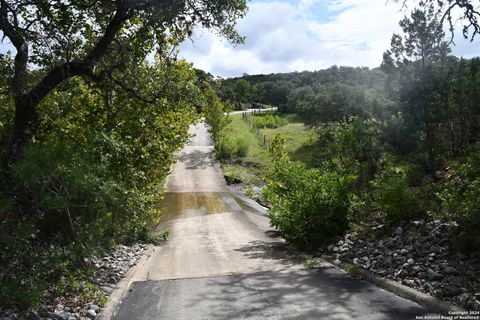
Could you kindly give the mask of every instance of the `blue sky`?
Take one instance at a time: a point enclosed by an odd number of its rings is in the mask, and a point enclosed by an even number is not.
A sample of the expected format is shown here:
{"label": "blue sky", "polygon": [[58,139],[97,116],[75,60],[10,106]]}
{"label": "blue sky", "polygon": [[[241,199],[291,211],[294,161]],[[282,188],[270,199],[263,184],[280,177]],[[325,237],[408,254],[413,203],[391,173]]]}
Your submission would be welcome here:
{"label": "blue sky", "polygon": [[[407,13],[397,4],[379,0],[255,0],[249,2],[249,11],[244,19],[238,22],[237,31],[246,38],[245,44],[234,47],[210,32],[203,30],[196,30],[192,40],[188,40],[180,46],[180,56],[192,62],[196,67],[224,77],[237,76],[246,73],[251,74],[325,69],[333,64],[340,65],[376,67],[380,65],[383,52],[389,48],[392,34],[401,31],[397,23]],[[455,55],[467,57],[480,56],[479,38],[472,44],[459,34],[455,38],[456,46],[452,48]]]}

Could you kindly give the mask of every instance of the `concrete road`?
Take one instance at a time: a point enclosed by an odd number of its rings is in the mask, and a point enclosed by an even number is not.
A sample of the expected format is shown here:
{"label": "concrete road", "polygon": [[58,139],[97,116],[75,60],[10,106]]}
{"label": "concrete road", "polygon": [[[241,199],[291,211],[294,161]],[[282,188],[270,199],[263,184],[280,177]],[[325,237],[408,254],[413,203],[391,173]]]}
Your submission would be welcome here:
{"label": "concrete road", "polygon": [[172,167],[171,174],[167,177],[166,188],[167,193],[178,192],[182,193],[203,192],[221,192],[225,190],[225,180],[218,161],[215,161],[213,145],[208,133],[207,127],[203,122],[190,128],[189,133],[194,136],[190,139],[190,144],[183,149],[177,156],[177,160]]}
{"label": "concrete road", "polygon": [[345,274],[327,264],[313,270],[306,270],[303,265],[307,257],[299,253],[283,241],[269,225],[265,210],[255,203],[227,191],[219,164],[214,158],[213,150],[205,124],[198,124],[190,129],[194,135],[189,146],[185,147],[179,154],[166,183],[167,193],[161,205],[164,221],[160,228],[168,228],[172,231],[167,244],[158,247],[136,274],[132,290],[117,310],[113,318],[122,320],[143,319],[370,319],[414,319],[429,312],[417,304],[393,295],[368,283],[351,279]]}

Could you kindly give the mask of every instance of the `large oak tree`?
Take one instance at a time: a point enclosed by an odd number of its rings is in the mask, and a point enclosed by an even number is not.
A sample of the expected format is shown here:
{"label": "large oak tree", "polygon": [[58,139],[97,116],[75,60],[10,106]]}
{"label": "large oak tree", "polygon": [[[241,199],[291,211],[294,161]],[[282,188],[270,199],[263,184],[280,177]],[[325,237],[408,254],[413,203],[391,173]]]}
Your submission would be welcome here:
{"label": "large oak tree", "polygon": [[64,81],[72,77],[81,76],[95,79],[112,69],[122,66],[122,51],[130,59],[134,58],[143,59],[153,50],[163,50],[166,42],[178,43],[191,34],[194,27],[200,26],[214,30],[234,43],[241,42],[241,38],[234,30],[235,21],[244,15],[246,8],[246,0],[0,0],[0,28],[4,35],[15,47],[14,60],[8,83],[15,106],[15,113],[8,144],[4,150],[7,167],[15,162],[21,155],[21,151],[32,135],[38,106],[45,97]]}

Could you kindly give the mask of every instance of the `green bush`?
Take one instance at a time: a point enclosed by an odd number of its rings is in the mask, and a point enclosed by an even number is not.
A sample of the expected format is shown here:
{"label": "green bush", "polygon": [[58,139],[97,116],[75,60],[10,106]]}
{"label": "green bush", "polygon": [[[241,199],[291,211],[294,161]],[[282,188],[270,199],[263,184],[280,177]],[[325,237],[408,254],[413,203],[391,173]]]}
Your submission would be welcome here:
{"label": "green bush", "polygon": [[218,145],[217,149],[217,157],[220,159],[231,159],[235,157],[239,158],[247,156],[249,149],[249,141],[248,137],[240,135],[235,137],[229,136],[223,138],[221,144]]}
{"label": "green bush", "polygon": [[352,176],[342,176],[336,173],[323,172],[318,169],[306,169],[304,165],[290,163],[283,161],[276,164],[268,179],[265,195],[272,206],[269,212],[272,226],[276,227],[288,241],[305,248],[315,248],[335,236],[342,234],[348,228],[348,213],[350,204],[349,197],[349,188],[356,178]]}
{"label": "green bush", "polygon": [[288,120],[278,116],[279,115],[273,114],[259,114],[261,115],[256,115],[251,117],[252,121],[256,127],[261,128],[268,128],[272,129],[280,127],[285,125],[288,124]]}
{"label": "green bush", "polygon": [[478,142],[472,146],[465,156],[457,161],[453,162],[446,177],[446,183],[442,190],[436,194],[441,199],[442,209],[442,218],[454,221],[458,223],[461,230],[456,236],[458,244],[465,250],[475,250],[480,248],[480,235],[478,231],[480,230],[480,208],[479,204],[480,196],[480,143]]}
{"label": "green bush", "polygon": [[29,222],[11,223],[10,218],[5,219],[0,227],[0,232],[7,232],[8,236],[0,237],[0,245],[2,249],[0,253],[1,268],[0,297],[0,307],[16,307],[22,310],[38,305],[47,289],[52,293],[56,291],[64,297],[70,294],[80,295],[81,302],[88,303],[94,297],[100,301],[104,300],[103,294],[92,284],[92,270],[84,264],[83,257],[85,248],[76,243],[71,243],[67,245],[45,244],[38,237],[35,224]]}
{"label": "green bush", "polygon": [[380,213],[384,215],[385,221],[391,224],[416,217],[421,213],[421,207],[419,201],[419,192],[414,188],[409,186],[408,171],[408,166],[394,165],[388,157],[384,157],[381,162],[382,168],[376,179],[372,181],[373,191],[374,205]]}
{"label": "green bush", "polygon": [[374,124],[356,118],[355,120],[347,124],[340,126],[331,124],[323,126],[318,130],[319,135],[319,139],[318,143],[321,145],[323,166],[329,167],[329,170],[340,172],[342,174],[354,174],[358,176],[357,184],[360,189],[368,184],[378,169],[382,147],[379,140],[380,135]]}

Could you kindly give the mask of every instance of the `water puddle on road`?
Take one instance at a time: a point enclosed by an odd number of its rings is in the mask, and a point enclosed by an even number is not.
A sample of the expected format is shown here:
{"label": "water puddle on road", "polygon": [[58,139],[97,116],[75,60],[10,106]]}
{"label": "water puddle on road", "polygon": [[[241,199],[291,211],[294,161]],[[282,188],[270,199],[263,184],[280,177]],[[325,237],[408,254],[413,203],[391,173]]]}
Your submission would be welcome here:
{"label": "water puddle on road", "polygon": [[161,220],[162,222],[175,219],[187,218],[212,214],[217,214],[227,212],[241,212],[242,208],[230,194],[225,192],[226,193],[166,193],[163,200],[159,204],[161,212]]}

